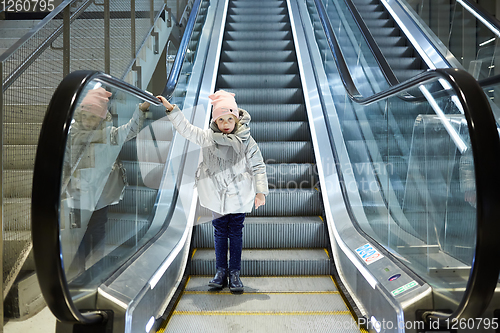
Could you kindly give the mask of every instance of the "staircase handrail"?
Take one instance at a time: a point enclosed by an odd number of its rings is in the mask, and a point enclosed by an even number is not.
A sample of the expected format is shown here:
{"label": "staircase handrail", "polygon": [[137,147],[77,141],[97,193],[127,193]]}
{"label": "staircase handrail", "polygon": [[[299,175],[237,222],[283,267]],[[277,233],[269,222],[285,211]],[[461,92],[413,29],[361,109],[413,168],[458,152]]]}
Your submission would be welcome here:
{"label": "staircase handrail", "polygon": [[166,85],[161,95],[170,100],[179,80],[183,63],[185,59],[189,42],[193,33],[197,16],[201,7],[201,0],[195,0],[188,21],[187,21],[185,30],[178,50],[171,70],[168,77]]}

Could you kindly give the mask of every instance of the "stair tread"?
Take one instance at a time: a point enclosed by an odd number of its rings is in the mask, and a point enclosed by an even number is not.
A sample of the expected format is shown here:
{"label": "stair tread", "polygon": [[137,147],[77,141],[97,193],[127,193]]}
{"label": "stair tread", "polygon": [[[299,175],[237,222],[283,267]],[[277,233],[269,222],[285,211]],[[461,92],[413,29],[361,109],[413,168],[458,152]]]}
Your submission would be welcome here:
{"label": "stair tread", "polygon": [[[229,315],[224,315],[224,320],[220,320],[221,316],[213,315],[207,315],[203,311],[196,315],[193,313],[178,315],[174,314],[169,322],[165,332],[197,332],[206,327],[207,331],[218,332],[223,332],[227,331],[228,327],[235,328],[235,331],[244,330],[250,332],[278,332],[282,333],[293,332],[325,332],[330,330],[319,327],[319,320],[325,328],[342,327],[342,331],[337,329],[336,332],[355,333],[359,333],[360,331],[357,324],[350,313],[344,307],[344,311],[322,311],[319,313],[314,312],[282,313],[263,313],[259,311],[255,313],[232,313]],[[262,300],[267,295],[261,295]]]}
{"label": "stair tread", "polygon": [[[245,277],[246,292],[276,293],[283,292],[333,292],[338,291],[335,284],[330,276],[323,276],[319,275],[317,276],[300,277],[298,276],[285,276],[279,277],[273,276],[251,277]],[[212,276],[190,276],[189,280],[185,288],[185,291],[208,291],[210,287],[207,284],[208,279]],[[228,291],[227,289],[221,292]]]}
{"label": "stair tread", "polygon": [[246,217],[245,224],[276,224],[307,223],[323,223],[323,220],[318,216],[302,216],[298,217]]}
{"label": "stair tread", "polygon": [[[274,261],[278,260],[280,261],[284,260],[299,261],[305,260],[309,261],[318,260],[329,260],[328,254],[326,253],[325,249],[243,249],[242,254],[242,261]],[[214,249],[197,249],[191,260],[202,260],[215,261]]]}
{"label": "stair tread", "polygon": [[265,294],[265,302],[260,298],[255,296],[251,291],[251,286],[245,284],[245,293],[236,297],[230,293],[215,293],[211,292],[203,293],[185,293],[177,305],[176,310],[180,312],[184,311],[203,312],[208,311],[212,313],[232,313],[236,314],[240,313],[244,314],[253,313],[267,313],[271,314],[288,313],[304,314],[315,312],[325,312],[332,314],[337,311],[343,311],[347,314],[349,314],[348,310],[340,294],[327,292],[319,293],[271,293]]}

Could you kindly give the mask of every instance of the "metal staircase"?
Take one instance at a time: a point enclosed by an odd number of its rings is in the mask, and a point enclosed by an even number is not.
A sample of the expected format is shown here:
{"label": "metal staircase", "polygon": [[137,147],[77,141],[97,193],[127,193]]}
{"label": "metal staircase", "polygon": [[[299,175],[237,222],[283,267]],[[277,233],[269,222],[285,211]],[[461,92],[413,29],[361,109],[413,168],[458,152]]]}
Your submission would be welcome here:
{"label": "metal staircase", "polygon": [[402,82],[424,71],[428,68],[417,53],[412,45],[383,5],[380,0],[352,0],[381,50],[399,81]]}

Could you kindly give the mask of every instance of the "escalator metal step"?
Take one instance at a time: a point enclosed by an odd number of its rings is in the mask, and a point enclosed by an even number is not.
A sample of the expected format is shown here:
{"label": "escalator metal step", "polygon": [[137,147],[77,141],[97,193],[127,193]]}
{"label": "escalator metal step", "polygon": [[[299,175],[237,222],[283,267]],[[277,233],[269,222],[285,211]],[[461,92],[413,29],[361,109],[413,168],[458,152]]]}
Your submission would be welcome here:
{"label": "escalator metal step", "polygon": [[233,23],[228,23],[226,27],[226,31],[286,31],[290,30],[290,25],[286,22],[262,22],[257,25],[252,22],[243,22],[239,23],[235,22]]}
{"label": "escalator metal step", "polygon": [[271,40],[259,41],[258,43],[246,41],[227,40],[223,42],[223,46],[224,50],[229,51],[254,50],[252,51],[259,50],[272,50],[276,51],[293,50],[293,45],[292,41],[288,40]]}
{"label": "escalator metal step", "polygon": [[331,276],[280,277],[243,277],[242,280],[247,290],[245,294],[236,296],[229,293],[227,289],[218,292],[210,291],[206,286],[209,276],[195,277],[191,276],[188,282],[182,298],[178,304],[164,332],[221,332],[226,331],[230,327],[232,331],[269,332],[316,332],[329,331],[333,327],[340,327],[339,332],[353,333],[360,331],[356,323],[342,299],[333,281]]}
{"label": "escalator metal step", "polygon": [[227,74],[223,75],[219,75],[218,84],[220,89],[243,88],[245,87],[250,88],[295,88],[301,86],[300,77],[294,74],[275,75],[230,75]]}
{"label": "escalator metal step", "polygon": [[278,75],[283,74],[294,74],[298,72],[297,64],[291,61],[278,62],[280,63],[273,62],[269,62],[261,61],[259,62],[251,62],[237,63],[225,62],[220,64],[219,71],[220,74],[276,74]]}
{"label": "escalator metal step", "polygon": [[226,18],[228,23],[248,22],[252,22],[255,24],[263,22],[288,22],[287,16],[281,13],[272,14],[267,11],[264,13],[257,13],[253,14],[249,13],[245,15],[230,15]]}
{"label": "escalator metal step", "polygon": [[286,50],[284,51],[269,51],[222,51],[221,56],[221,62],[241,62],[245,61],[256,62],[286,62],[295,60],[295,56],[294,52]]}
{"label": "escalator metal step", "polygon": [[254,30],[252,31],[226,31],[224,36],[226,40],[237,40],[241,41],[252,40],[289,40],[291,37],[291,31],[268,31]]}
{"label": "escalator metal step", "polygon": [[[257,210],[253,209],[252,212],[248,213],[246,217],[272,217],[295,216],[320,216],[323,214],[323,210],[321,198],[321,194],[318,190],[309,188],[298,188],[295,186],[287,188],[274,188],[270,185],[270,192],[266,199],[266,204]],[[209,217],[212,215],[211,211],[203,207],[199,207],[198,212],[198,216]]]}
{"label": "escalator metal step", "polygon": [[266,167],[269,185],[271,188],[280,189],[284,188],[293,189],[312,189],[317,186],[318,180],[317,172],[314,164],[308,164],[304,163],[300,164],[290,163],[281,163],[279,164],[267,164]]}
{"label": "escalator metal step", "polygon": [[268,104],[267,109],[274,109],[276,104],[300,104],[304,103],[302,88],[291,88],[269,89],[254,89],[232,88],[231,92],[236,93],[238,104]]}
{"label": "escalator metal step", "polygon": [[[247,8],[229,7],[228,10],[228,15],[231,16],[235,15],[239,16],[252,15],[281,15],[286,13],[286,9],[282,7],[276,8],[258,8],[260,7],[252,8]],[[265,17],[260,18],[263,20]]]}
{"label": "escalator metal step", "polygon": [[284,2],[280,0],[258,1],[240,0],[236,0],[231,2],[231,7],[246,8],[273,8],[282,7],[284,6]]}
{"label": "escalator metal step", "polygon": [[[290,276],[313,275],[327,275],[330,271],[330,260],[325,249],[243,249],[241,263],[241,276]],[[197,249],[194,254],[191,260],[191,274],[196,275],[211,275],[216,271],[215,262],[215,254],[213,249]]]}
{"label": "escalator metal step", "polygon": [[308,141],[287,141],[285,142],[260,142],[259,147],[265,162],[268,163],[314,163],[314,160],[312,143]]}
{"label": "escalator metal step", "polygon": [[251,122],[250,125],[252,136],[257,142],[275,141],[306,141],[310,140],[309,127],[308,123],[304,121],[289,121],[287,122],[272,123],[264,122]]}
{"label": "escalator metal step", "polygon": [[265,121],[274,122],[299,121],[303,121],[307,120],[307,118],[305,110],[305,106],[302,104],[277,104],[273,105],[265,104],[252,104],[238,103],[239,107],[240,107],[246,110],[251,114],[252,118],[252,122]]}
{"label": "escalator metal step", "polygon": [[[317,216],[294,216],[292,217],[250,217],[246,218],[243,236],[243,248],[263,249],[325,247],[328,245],[324,222]],[[212,222],[199,224],[193,229],[193,247],[198,248],[212,248],[214,247]]]}

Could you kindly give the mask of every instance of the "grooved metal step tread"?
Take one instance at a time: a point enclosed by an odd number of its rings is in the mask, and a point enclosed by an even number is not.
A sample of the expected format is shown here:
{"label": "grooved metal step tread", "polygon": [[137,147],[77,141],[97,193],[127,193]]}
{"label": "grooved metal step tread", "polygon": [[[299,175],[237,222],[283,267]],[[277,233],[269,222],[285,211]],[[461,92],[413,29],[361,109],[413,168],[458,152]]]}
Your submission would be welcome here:
{"label": "grooved metal step tread", "polygon": [[308,123],[304,121],[290,121],[286,122],[277,122],[273,123],[263,122],[250,122],[250,128],[252,136],[257,142],[271,141],[269,142],[284,141],[306,141],[310,140],[310,132]]}
{"label": "grooved metal step tread", "polygon": [[192,331],[215,332],[237,331],[254,332],[330,332],[333,327],[337,327],[341,332],[356,332],[360,331],[330,276],[280,277],[242,277],[245,290],[243,294],[231,294],[227,288],[220,291],[212,290],[206,285],[210,278],[209,276],[191,276],[181,299],[177,305],[164,332],[181,332]]}
{"label": "grooved metal step tread", "polygon": [[232,23],[228,23],[226,27],[227,31],[248,31],[273,30],[277,31],[284,30],[289,30],[290,26],[287,22],[269,22],[263,23],[256,25],[250,22],[242,22],[238,23],[233,21]]}
{"label": "grooved metal step tread", "polygon": [[[325,275],[330,273],[330,261],[325,249],[243,249],[241,263],[241,272],[242,276],[291,276],[314,275]],[[197,249],[194,254],[191,261],[191,273],[194,275],[207,275],[214,274],[216,269],[215,262],[215,254],[213,249]]]}
{"label": "grooved metal step tread", "polygon": [[[291,249],[326,247],[328,242],[325,224],[319,216],[305,216],[301,217],[246,217],[243,235],[243,248],[254,249],[275,249],[284,248]],[[207,219],[209,223],[201,223],[194,228],[193,233],[193,246],[197,248],[214,248],[213,232],[214,233],[211,219]]]}
{"label": "grooved metal step tread", "polygon": [[[242,261],[251,261],[296,260],[329,260],[329,257],[325,249],[243,249],[242,256]],[[193,256],[192,260],[215,260],[214,249],[197,249]]]}
{"label": "grooved metal step tread", "polygon": [[283,62],[275,63],[277,62],[266,62],[260,61],[261,62],[252,61],[254,62],[247,61],[249,62],[239,62],[235,63],[227,62],[221,63],[219,69],[219,74],[237,74],[241,75],[248,74],[257,74],[261,73],[266,74],[294,74],[298,73],[298,69],[297,65],[293,61]]}
{"label": "grooved metal step tread", "polygon": [[276,14],[266,13],[258,13],[252,14],[248,13],[245,15],[229,15],[227,18],[227,22],[230,23],[251,22],[255,24],[271,22],[288,22],[288,19],[286,15],[280,13]]}
{"label": "grooved metal step tread", "polygon": [[[247,216],[271,216],[275,217],[286,216],[318,216],[324,213],[323,212],[321,198],[321,194],[317,189],[291,188],[273,188],[270,185],[270,192],[266,199],[266,205],[265,205],[257,210],[253,209]],[[207,216],[211,215],[210,211],[204,207],[200,207],[200,215]]]}
{"label": "grooved metal step tread", "polygon": [[221,50],[221,58],[220,60],[222,63],[227,62],[254,62],[258,61],[263,62],[286,62],[293,61],[295,57],[295,53],[291,51],[287,50],[281,51],[265,50],[249,51],[229,51]]}
{"label": "grooved metal step tread", "polygon": [[257,8],[267,7],[284,6],[284,1],[276,0],[277,1],[270,0],[262,1],[250,1],[246,0],[246,1],[239,0],[235,0],[231,2],[231,5],[237,7],[259,7]]}
{"label": "grooved metal step tread", "polygon": [[[346,314],[350,314],[339,293],[333,292],[311,293],[245,293],[236,297],[229,293],[216,293],[208,292],[206,293],[185,293],[178,304],[174,314],[184,312],[191,312],[207,314],[226,314],[229,312],[233,314],[295,314],[318,313],[333,314],[337,313]],[[245,284],[244,280],[241,281]]]}
{"label": "grooved metal step tread", "polygon": [[[228,15],[231,16],[236,16],[257,15],[261,15],[265,16],[260,19],[264,21],[265,17],[266,16],[274,16],[286,13],[286,9],[281,7],[273,8],[255,8],[235,7],[231,7],[229,8],[228,9]],[[274,22],[278,21],[273,19],[272,21]],[[272,20],[267,20],[270,21]]]}
{"label": "grooved metal step tread", "polygon": [[244,41],[252,43],[262,40],[290,40],[292,35],[290,31],[272,31],[274,30],[268,31],[257,30],[249,31],[236,31],[225,31],[225,39],[229,41],[229,40],[233,40]]}
{"label": "grooved metal step tread", "polygon": [[[292,293],[339,292],[331,276],[325,275],[327,276],[314,276],[300,277],[296,276],[282,277],[269,276],[255,277],[242,277],[245,287],[245,292],[274,293]],[[208,281],[214,277],[212,276],[190,276],[185,288],[185,292],[207,292],[212,288],[208,286]],[[224,289],[219,292],[222,293],[229,293],[229,289]]]}
{"label": "grooved metal step tread", "polygon": [[223,47],[225,51],[233,50],[231,51],[244,50],[293,50],[293,41],[289,40],[278,41],[274,40],[269,41],[265,40],[260,41],[256,46],[255,43],[250,43],[247,41],[233,41],[230,40],[223,42]]}
{"label": "grooved metal step tread", "polygon": [[292,217],[247,217],[245,220],[245,224],[262,224],[266,223],[279,224],[287,224],[294,223],[298,224],[301,223],[323,223],[323,220],[318,216],[296,216]]}
{"label": "grooved metal step tread", "polygon": [[[360,330],[350,314],[334,314],[336,315],[318,313],[282,314],[271,315],[267,314],[251,314],[253,315],[221,313],[220,316],[209,313],[203,314],[179,313],[172,317],[164,332],[167,333],[177,332],[181,333],[190,332],[218,333],[227,332],[255,332],[259,333],[268,332],[290,333],[303,332],[313,333],[320,332],[326,332],[359,333]],[[339,329],[332,330],[333,326]],[[222,321],[221,315],[225,318]]]}
{"label": "grooved metal step tread", "polygon": [[271,106],[267,104],[250,104],[238,103],[238,106],[246,110],[251,114],[252,118],[251,124],[261,121],[264,122],[271,121],[276,122],[299,121],[306,121],[307,117],[304,104],[276,104]]}
{"label": "grooved metal step tread", "polygon": [[219,75],[218,84],[221,89],[244,88],[296,88],[301,86],[300,77],[296,74],[278,74],[266,75],[257,73],[256,75],[248,74],[243,75],[230,73],[232,74]]}
{"label": "grooved metal step tread", "polygon": [[273,110],[276,104],[300,104],[304,103],[302,88],[286,88],[276,89],[232,88],[229,91],[236,94],[239,104],[267,104],[266,110]]}

